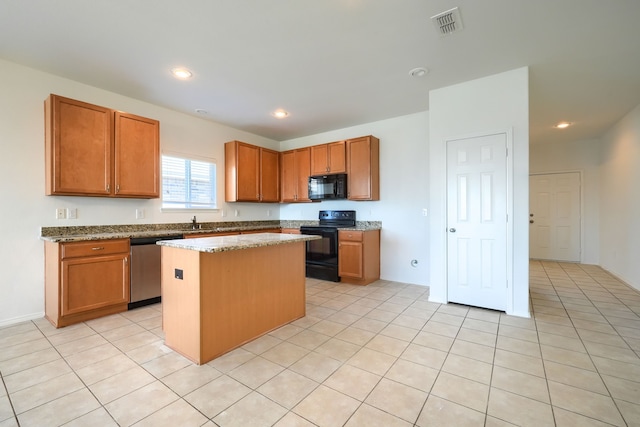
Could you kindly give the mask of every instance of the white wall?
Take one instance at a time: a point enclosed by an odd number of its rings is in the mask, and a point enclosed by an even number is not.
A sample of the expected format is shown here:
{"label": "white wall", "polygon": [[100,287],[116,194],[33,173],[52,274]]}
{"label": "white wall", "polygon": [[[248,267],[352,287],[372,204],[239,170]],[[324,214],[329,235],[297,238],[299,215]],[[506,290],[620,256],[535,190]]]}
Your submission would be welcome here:
{"label": "white wall", "polygon": [[512,135],[513,149],[511,153],[512,168],[512,202],[513,216],[511,220],[513,264],[508,266],[512,272],[510,283],[513,287],[513,300],[509,302],[507,313],[529,317],[528,254],[528,184],[529,162],[528,111],[528,69],[526,67],[436,90],[430,92],[430,116],[429,155],[431,172],[429,177],[430,187],[430,251],[431,255],[430,274],[430,297],[432,301],[447,302],[446,267],[446,170],[444,159],[446,155],[445,140],[481,133],[508,132]]}
{"label": "white wall", "polygon": [[600,265],[639,290],[640,288],[640,227],[637,222],[640,217],[640,149],[640,104],[616,124],[603,138],[601,158],[602,162],[600,188],[601,209],[600,216]]}
{"label": "white wall", "polygon": [[[194,213],[161,213],[160,200],[120,199],[44,196],[44,99],[52,93],[160,120],[161,150],[212,157],[218,161],[218,198],[220,207],[240,211],[240,217],[228,216],[222,219],[219,213],[196,212],[199,221],[269,220],[278,218],[279,204],[235,204],[227,206],[224,202],[224,159],[223,142],[236,139],[275,149],[279,148],[278,142],[163,108],[4,61],[0,61],[0,80],[3,85],[0,101],[0,198],[2,206],[0,210],[0,234],[2,241],[0,248],[0,326],[31,318],[42,317],[44,308],[44,271],[43,242],[39,239],[41,226],[56,226],[187,222]],[[55,208],[74,208],[78,208],[78,220],[56,220],[54,214]],[[146,212],[145,220],[135,220],[135,208],[144,208]],[[267,208],[272,211],[272,216],[266,217]]]}
{"label": "white wall", "polygon": [[599,229],[600,201],[600,140],[587,140],[585,141],[575,141],[557,144],[558,143],[549,144],[543,143],[530,146],[530,173],[581,172],[582,180],[582,244],[581,262],[587,264],[598,264],[600,251]]}
{"label": "white wall", "polygon": [[[324,201],[320,203],[306,203],[282,205],[280,213],[282,219],[317,219],[319,209],[356,209],[357,220],[382,221],[381,242],[381,279],[423,285],[427,284],[429,265],[429,255],[427,218],[422,215],[422,209],[428,207],[428,140],[429,116],[428,112],[409,115],[282,142],[281,151],[372,134],[380,139],[380,201],[363,202],[347,201]],[[418,267],[412,267],[410,263],[412,259],[418,260]]]}

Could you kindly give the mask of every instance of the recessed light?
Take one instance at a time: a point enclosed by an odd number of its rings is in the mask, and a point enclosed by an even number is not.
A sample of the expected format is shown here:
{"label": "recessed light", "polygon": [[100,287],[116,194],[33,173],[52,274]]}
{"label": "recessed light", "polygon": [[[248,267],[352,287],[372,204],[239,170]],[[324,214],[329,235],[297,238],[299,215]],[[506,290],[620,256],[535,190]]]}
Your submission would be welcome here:
{"label": "recessed light", "polygon": [[185,68],[179,67],[180,68],[175,68],[171,69],[171,73],[177,78],[183,80],[191,78],[193,74],[192,73],[191,71]]}
{"label": "recessed light", "polygon": [[429,71],[427,68],[422,67],[418,67],[409,71],[409,75],[412,77],[417,78],[421,78],[427,75]]}
{"label": "recessed light", "polygon": [[568,122],[559,122],[555,127],[555,128],[560,129],[564,129],[572,125],[572,123]]}
{"label": "recessed light", "polygon": [[273,116],[279,119],[281,119],[285,118],[289,116],[289,112],[286,111],[282,109],[278,109],[272,113]]}

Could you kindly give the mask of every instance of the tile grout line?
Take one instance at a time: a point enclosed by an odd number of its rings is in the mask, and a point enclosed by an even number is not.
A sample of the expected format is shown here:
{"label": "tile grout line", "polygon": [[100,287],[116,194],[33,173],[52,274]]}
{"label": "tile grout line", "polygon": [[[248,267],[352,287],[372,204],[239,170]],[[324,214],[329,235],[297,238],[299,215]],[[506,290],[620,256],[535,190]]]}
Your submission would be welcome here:
{"label": "tile grout line", "polygon": [[[18,418],[12,401],[3,376],[2,372],[0,372],[0,380],[2,381],[2,385],[5,391],[7,399],[11,408],[13,414],[13,418],[14,418],[16,422],[18,427],[20,427],[20,422]],[[7,420],[3,420],[2,422],[6,421]]]}
{"label": "tile grout line", "polygon": [[[565,304],[560,295],[558,295],[560,302],[567,313],[567,316],[579,339],[596,371],[603,385],[607,391],[608,395],[622,419],[626,422],[625,418],[620,410],[619,406],[613,396],[606,382],[602,377],[602,373],[593,359],[592,355],[588,350],[585,341],[579,333],[577,328],[567,310]],[[606,323],[613,327],[599,309],[577,284],[574,279],[570,276],[560,263],[558,263],[559,267],[564,271],[567,276],[571,281],[589,301],[603,318],[608,321]],[[606,421],[589,417],[584,414],[577,414],[601,422],[606,422]],[[556,293],[557,294],[556,286],[551,281],[551,285]],[[582,388],[567,384],[565,385],[583,390]],[[567,411],[576,413],[565,408],[561,408]],[[617,329],[615,333],[619,336]],[[594,393],[589,390],[585,390],[590,392]],[[598,283],[601,288],[602,286]]]}

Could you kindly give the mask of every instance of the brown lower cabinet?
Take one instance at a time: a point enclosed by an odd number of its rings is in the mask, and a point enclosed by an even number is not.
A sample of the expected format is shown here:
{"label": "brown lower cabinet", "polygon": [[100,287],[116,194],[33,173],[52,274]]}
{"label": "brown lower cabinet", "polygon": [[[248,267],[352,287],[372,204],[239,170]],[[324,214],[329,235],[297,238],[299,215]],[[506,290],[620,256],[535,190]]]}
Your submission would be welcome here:
{"label": "brown lower cabinet", "polygon": [[203,233],[189,234],[185,234],[183,237],[186,239],[195,238],[216,237],[236,235],[238,235],[241,233],[237,232],[221,232],[219,233]]}
{"label": "brown lower cabinet", "polygon": [[127,310],[129,299],[129,277],[130,273],[129,256],[129,239],[104,240],[63,243],[45,242],[45,316],[56,328]]}
{"label": "brown lower cabinet", "polygon": [[339,275],[342,282],[361,285],[365,285],[374,282],[380,278],[380,230],[355,231],[347,230],[339,230],[338,236],[339,246],[338,254],[339,260]]}
{"label": "brown lower cabinet", "polygon": [[281,231],[281,233],[286,234],[301,234],[300,229],[298,228],[282,228]]}

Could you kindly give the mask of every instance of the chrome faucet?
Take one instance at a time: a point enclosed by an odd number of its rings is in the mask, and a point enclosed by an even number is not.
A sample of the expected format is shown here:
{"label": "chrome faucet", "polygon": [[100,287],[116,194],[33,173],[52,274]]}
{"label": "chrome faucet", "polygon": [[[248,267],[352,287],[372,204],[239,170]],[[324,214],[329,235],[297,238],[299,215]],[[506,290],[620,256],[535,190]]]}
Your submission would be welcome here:
{"label": "chrome faucet", "polygon": [[192,222],[192,230],[195,230],[199,228],[197,222],[195,214],[191,220]]}

